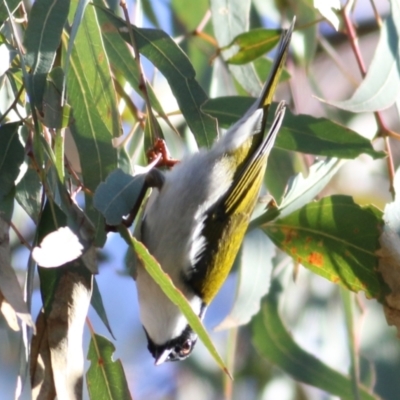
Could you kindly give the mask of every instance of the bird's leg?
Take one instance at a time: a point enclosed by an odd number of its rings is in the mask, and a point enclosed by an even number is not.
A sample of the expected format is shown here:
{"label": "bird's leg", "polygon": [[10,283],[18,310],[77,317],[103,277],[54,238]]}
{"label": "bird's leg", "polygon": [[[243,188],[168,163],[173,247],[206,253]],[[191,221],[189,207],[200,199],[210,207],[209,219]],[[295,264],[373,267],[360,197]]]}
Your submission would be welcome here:
{"label": "bird's leg", "polygon": [[153,162],[157,157],[159,155],[161,155],[161,159],[157,162],[156,167],[166,167],[171,168],[180,161],[172,158],[171,157],[165,142],[163,139],[158,138],[155,142],[154,146],[146,153],[149,163]]}

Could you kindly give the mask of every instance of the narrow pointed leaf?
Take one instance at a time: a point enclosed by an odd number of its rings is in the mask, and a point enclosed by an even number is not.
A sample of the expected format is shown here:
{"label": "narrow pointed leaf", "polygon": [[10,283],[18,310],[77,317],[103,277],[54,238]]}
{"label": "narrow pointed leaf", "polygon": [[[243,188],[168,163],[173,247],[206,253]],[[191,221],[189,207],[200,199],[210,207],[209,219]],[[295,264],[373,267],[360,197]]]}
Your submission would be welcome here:
{"label": "narrow pointed leaf", "polygon": [[238,35],[226,48],[234,47],[232,48],[238,47],[237,52],[226,60],[228,63],[235,64],[244,64],[252,61],[273,49],[278,42],[282,31],[278,30],[258,28]]}
{"label": "narrow pointed leaf", "polygon": [[19,123],[10,123],[0,126],[0,200],[10,192],[14,186],[14,183],[19,173],[19,169],[24,159],[24,149],[22,144],[19,139],[18,133]]}
{"label": "narrow pointed leaf", "polygon": [[62,31],[67,20],[68,13],[70,4],[70,0],[38,0],[33,3],[28,25],[25,35],[24,43],[26,50],[26,62],[31,68],[31,74],[29,75],[30,85],[29,92],[32,98],[31,100],[38,109],[42,111],[42,102],[46,84],[46,77],[52,68],[57,49],[60,44]]}
{"label": "narrow pointed leaf", "polygon": [[382,28],[380,37],[377,48],[367,74],[364,80],[350,99],[343,101],[327,101],[327,103],[351,112],[372,112],[386,109],[395,103],[400,94],[400,5],[398,0],[391,0],[391,11]]}
{"label": "narrow pointed leaf", "polygon": [[[385,153],[374,150],[369,140],[359,135],[350,129],[325,118],[317,118],[307,115],[294,115],[287,108],[282,126],[274,146],[282,149],[302,152],[310,154],[352,159],[363,153],[368,154],[374,158],[380,158],[385,156]],[[254,98],[249,98],[237,96],[223,97],[207,101],[203,106],[204,111],[218,119],[219,124],[224,127],[228,127],[242,117],[246,111],[254,102]],[[270,116],[274,115],[277,106],[273,103],[270,110]]]}
{"label": "narrow pointed leaf", "polygon": [[[195,72],[187,57],[171,38],[164,32],[160,30],[139,28],[132,26],[136,42],[140,52],[154,64],[154,66],[160,70],[167,80],[183,114],[190,128],[201,146],[209,147],[213,139],[217,136],[215,120],[201,111],[201,105],[208,99],[206,94],[195,78]],[[108,22],[102,25],[102,31],[117,30],[128,44],[130,44],[130,39],[126,23],[117,17],[108,10],[97,6],[100,12],[103,12],[106,17]]]}
{"label": "narrow pointed leaf", "polygon": [[[350,400],[354,399],[351,379],[328,366],[312,355],[301,348],[293,339],[285,327],[278,313],[278,304],[276,291],[274,287],[268,296],[264,301],[262,305],[261,311],[255,318],[252,323],[253,339],[253,343],[259,353],[298,381],[317,387],[342,399],[346,400]],[[380,397],[374,394],[367,388],[359,384],[360,400],[378,400]]]}
{"label": "narrow pointed leaf", "polygon": [[[212,20],[214,32],[220,48],[223,48],[228,45],[239,35],[249,31],[250,10],[251,0],[211,0],[210,4]],[[254,96],[258,96],[262,87],[252,63],[246,65],[229,65],[229,69],[234,77],[245,90],[247,92]],[[235,49],[230,48],[222,52],[224,60],[228,60],[236,53]]]}
{"label": "narrow pointed leaf", "polygon": [[142,265],[154,280],[158,284],[165,294],[174,304],[178,306],[180,310],[187,320],[191,327],[196,333],[221,369],[229,375],[222,359],[218,353],[208,334],[199,318],[194,312],[184,295],[175,287],[169,275],[164,272],[161,267],[140,241],[130,235],[129,231],[124,227],[119,230],[125,240],[134,250]]}

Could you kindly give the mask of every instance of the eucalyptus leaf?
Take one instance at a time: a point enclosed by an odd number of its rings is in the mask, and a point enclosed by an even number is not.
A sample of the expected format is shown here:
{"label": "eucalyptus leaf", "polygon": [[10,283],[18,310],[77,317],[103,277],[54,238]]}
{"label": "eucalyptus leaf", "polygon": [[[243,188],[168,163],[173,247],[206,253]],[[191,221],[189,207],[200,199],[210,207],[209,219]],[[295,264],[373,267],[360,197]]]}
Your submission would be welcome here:
{"label": "eucalyptus leaf", "polygon": [[142,266],[160,287],[171,302],[177,306],[185,317],[193,330],[198,336],[210,353],[220,368],[226,373],[230,375],[222,359],[218,353],[200,319],[194,311],[189,303],[182,293],[174,285],[169,275],[164,272],[161,267],[140,241],[130,235],[130,233],[125,227],[121,227],[120,232],[125,241],[133,248]]}
{"label": "eucalyptus leaf", "polygon": [[[131,25],[139,51],[154,64],[154,66],[160,70],[167,80],[183,114],[190,128],[201,146],[209,147],[213,139],[217,136],[216,125],[215,121],[201,110],[201,105],[208,99],[206,94],[195,78],[195,71],[187,57],[172,39],[163,30],[139,28]],[[102,24],[102,30],[117,30],[126,42],[130,44],[131,42],[128,29],[125,22],[106,9],[96,5],[99,12],[103,12],[107,19],[107,23]]]}
{"label": "eucalyptus leaf", "polygon": [[228,58],[227,62],[231,64],[242,64],[250,62],[254,60],[273,49],[278,42],[282,31],[275,29],[269,29],[257,28],[241,34],[237,35],[229,45],[224,48],[239,47],[236,53]]}
{"label": "eucalyptus leaf", "polygon": [[31,68],[31,72],[29,76],[30,83],[28,87],[31,96],[31,100],[38,109],[42,111],[42,102],[46,84],[46,77],[53,65],[57,49],[60,45],[62,32],[67,19],[70,4],[70,0],[38,0],[33,3],[27,28],[24,39],[24,43],[26,51],[26,62]]}
{"label": "eucalyptus leaf", "polygon": [[11,14],[13,14],[13,13],[22,1],[23,0],[5,0],[2,2],[0,2],[0,27],[2,26],[4,22],[8,19],[8,14],[6,6],[6,4]]}
{"label": "eucalyptus leaf", "polygon": [[345,110],[353,112],[372,112],[386,109],[395,103],[399,96],[400,92],[400,3],[396,0],[390,0],[391,12],[383,24],[379,41],[372,61],[365,78],[361,84],[350,99],[343,101],[327,101],[327,103]]}
{"label": "eucalyptus leaf", "polygon": [[129,389],[128,384],[120,359],[114,361],[112,357],[116,347],[107,339],[97,334],[93,334],[90,343],[87,358],[90,362],[90,366],[86,374],[87,388],[91,399],[104,399],[106,395],[108,399],[132,399]]}
{"label": "eucalyptus leaf", "polygon": [[382,222],[382,213],[373,206],[363,208],[356,204],[350,196],[334,195],[308,204],[287,216],[267,224],[263,229],[274,243],[296,261],[315,273],[354,292],[363,291],[367,297],[372,297],[382,301],[387,292],[387,288],[380,274],[377,270],[378,262],[377,250],[380,248],[379,239]]}
{"label": "eucalyptus leaf", "polygon": [[106,223],[113,226],[119,225],[121,223],[123,216],[126,216],[133,208],[139,198],[141,193],[144,188],[145,178],[145,174],[139,174],[135,176],[128,175],[118,168],[107,177],[106,181],[100,184],[95,192],[94,201],[94,205],[102,214],[106,220]]}
{"label": "eucalyptus leaf", "polygon": [[[370,141],[348,128],[325,118],[317,118],[307,115],[294,115],[287,108],[281,129],[276,139],[275,146],[282,149],[303,152],[303,153],[352,159],[363,153],[368,154],[374,158],[381,158],[385,156],[385,153],[374,150]],[[202,107],[205,112],[216,118],[221,126],[228,127],[242,117],[247,110],[253,103],[256,99],[237,96],[229,96],[209,100]],[[270,118],[274,115],[277,104],[272,104],[269,112]]]}
{"label": "eucalyptus leaf", "polygon": [[16,122],[17,123],[9,123],[0,126],[0,200],[8,194],[14,187],[14,182],[18,176],[20,167],[24,159],[24,148],[19,139],[18,130],[20,123]]}
{"label": "eucalyptus leaf", "polygon": [[[249,21],[251,0],[211,0],[210,5],[214,32],[220,48],[223,48],[233,41],[235,37],[249,30]],[[245,65],[229,65],[229,68],[237,82],[249,93],[254,96],[258,96],[261,89],[261,83],[252,64]],[[230,48],[222,52],[223,57],[226,61],[235,54],[235,49]]]}
{"label": "eucalyptus leaf", "polygon": [[[252,323],[253,343],[259,353],[298,381],[317,387],[342,399],[349,400],[353,400],[354,396],[351,379],[328,366],[312,355],[300,347],[293,339],[285,327],[278,312],[278,304],[277,287],[272,287],[270,293],[263,302],[260,313],[254,319]],[[359,383],[360,400],[378,400],[380,397],[374,394],[367,388]]]}

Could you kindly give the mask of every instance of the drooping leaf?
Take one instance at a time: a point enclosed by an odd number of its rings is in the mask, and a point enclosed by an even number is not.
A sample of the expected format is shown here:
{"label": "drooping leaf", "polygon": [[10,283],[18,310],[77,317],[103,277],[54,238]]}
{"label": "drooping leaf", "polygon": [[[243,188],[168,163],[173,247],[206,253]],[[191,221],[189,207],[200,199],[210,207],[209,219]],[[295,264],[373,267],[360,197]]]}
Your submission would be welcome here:
{"label": "drooping leaf", "polygon": [[9,10],[12,15],[21,2],[23,0],[4,0],[4,1],[0,3],[0,27],[2,26],[4,22],[8,19],[8,13],[6,5],[7,5]]}
{"label": "drooping leaf", "polygon": [[257,28],[241,34],[237,35],[234,39],[226,48],[234,47],[238,47],[237,52],[226,60],[228,63],[235,64],[244,64],[252,61],[273,49],[278,42],[282,31],[275,29],[269,29]]}
{"label": "drooping leaf", "polygon": [[[122,38],[118,31],[110,29],[104,29],[102,33],[104,41],[104,46],[111,64],[116,71],[120,72],[127,81],[138,94],[143,97],[143,91],[139,88],[140,81],[140,77],[137,64],[131,51],[128,49],[127,44]],[[167,117],[161,106],[151,86],[148,84],[147,89],[152,106],[160,116]],[[100,11],[96,6],[95,10],[101,27],[107,26],[107,18],[104,12]]]}
{"label": "drooping leaf", "polygon": [[44,124],[48,127],[55,129],[64,128],[68,126],[70,122],[70,117],[71,107],[67,104],[62,104],[62,96],[64,80],[64,71],[59,67],[55,67],[50,73],[46,82],[45,90],[43,96],[43,104]]}
{"label": "drooping leaf", "polygon": [[[354,396],[351,379],[328,366],[312,355],[301,348],[293,339],[285,327],[279,315],[278,310],[277,287],[272,287],[270,293],[263,302],[260,313],[254,319],[252,323],[253,339],[253,343],[260,354],[289,374],[295,379],[301,382],[317,387],[342,399],[347,400],[353,400]],[[360,399],[365,400],[379,400],[378,396],[374,394],[367,388],[359,384]]]}
{"label": "drooping leaf", "polygon": [[70,5],[70,0],[38,0],[33,3],[24,40],[24,44],[26,49],[26,62],[31,68],[31,72],[29,76],[30,83],[28,89],[31,96],[31,100],[38,109],[42,111],[42,102],[46,84],[46,77],[52,68],[56,53],[61,41],[61,34],[67,18]]}
{"label": "drooping leaf", "polygon": [[315,273],[354,292],[364,291],[367,297],[372,297],[382,300],[387,290],[386,286],[377,270],[378,259],[376,252],[379,248],[379,242],[380,228],[382,224],[382,213],[372,206],[363,208],[356,204],[350,196],[337,195],[324,198],[306,205],[284,218],[273,221],[265,226],[264,230],[274,243],[298,262]]}
{"label": "drooping leaf", "polygon": [[[350,129],[325,118],[317,118],[307,115],[294,115],[287,108],[281,129],[275,143],[275,146],[282,149],[302,152],[310,154],[352,159],[363,153],[368,154],[374,158],[380,158],[385,155],[383,152],[375,151],[372,146],[370,141]],[[242,117],[247,110],[253,103],[255,99],[237,96],[223,97],[207,101],[203,106],[203,110],[218,119],[221,126],[225,127],[229,126]],[[269,114],[272,118],[276,109],[276,105],[272,104]]]}
{"label": "drooping leaf", "polygon": [[239,274],[235,300],[232,309],[227,317],[220,323],[216,329],[230,329],[248,323],[251,319],[260,309],[261,300],[264,295],[268,293],[273,265],[271,260],[275,255],[275,246],[261,230],[256,229],[248,232],[246,235],[239,254]]}
{"label": "drooping leaf", "polygon": [[255,219],[251,223],[250,227],[258,226],[265,224],[276,218],[283,218],[314,200],[316,196],[320,193],[329,182],[333,176],[338,170],[343,163],[342,160],[333,158],[314,163],[310,168],[309,174],[305,179],[301,172],[289,179],[283,199],[279,206],[271,213],[272,210],[268,208],[266,212]]}
{"label": "drooping leaf", "polygon": [[313,0],[297,0],[293,12],[296,17],[296,25],[303,28],[295,31],[293,35],[293,41],[296,45],[293,48],[293,52],[298,62],[307,68],[313,59],[317,48],[317,42],[318,24],[314,23],[321,17],[317,11],[313,6]]}
{"label": "drooping leaf", "polygon": [[[101,182],[105,180],[108,174],[112,171],[117,168],[117,151],[112,145],[112,137],[109,130],[106,126],[101,118],[97,109],[97,100],[92,96],[92,92],[87,84],[85,79],[81,79],[85,76],[85,60],[73,51],[71,59],[71,65],[67,79],[68,87],[69,100],[73,110],[73,115],[74,121],[70,127],[72,133],[79,152],[80,162],[82,170],[83,182],[87,189],[93,192]],[[93,207],[91,195],[86,195],[86,212],[94,225],[96,230],[96,243],[100,246],[105,242],[105,235],[103,219],[100,213]]]}
{"label": "drooping leaf", "polygon": [[98,315],[103,323],[106,327],[113,338],[115,339],[115,337],[112,331],[103,302],[101,294],[95,277],[94,276],[93,283],[93,292],[91,300],[91,305]]}
{"label": "drooping leaf", "polygon": [[168,298],[178,307],[187,320],[192,329],[194,330],[221,369],[229,375],[222,359],[218,353],[199,317],[194,312],[190,304],[181,292],[174,285],[169,275],[164,272],[159,264],[140,241],[130,235],[130,233],[125,227],[121,227],[119,231],[127,244],[133,248],[141,264],[160,287]]}
{"label": "drooping leaf", "polygon": [[282,218],[297,210],[310,202],[321,192],[341,166],[343,164],[341,160],[333,158],[317,162],[311,166],[307,178],[306,178],[300,173],[289,180],[287,190],[281,203],[279,206],[280,214],[280,218]]}
{"label": "drooping leaf", "polygon": [[8,194],[13,189],[15,181],[19,173],[19,169],[24,159],[24,149],[18,137],[18,131],[19,123],[10,123],[0,126],[0,200]]}
{"label": "drooping leaf", "polygon": [[87,388],[91,399],[102,399],[106,400],[119,399],[132,399],[121,361],[119,359],[114,361],[112,357],[116,347],[108,340],[100,335],[94,334],[90,343],[87,358],[91,363],[89,368],[86,374]]}
{"label": "drooping leaf", "polygon": [[106,181],[100,184],[95,193],[94,200],[94,205],[102,214],[105,218],[107,224],[115,226],[120,224],[123,216],[127,215],[133,208],[139,198],[144,186],[145,174],[140,174],[133,177],[133,176],[126,174],[121,169],[116,169],[107,177]]}
{"label": "drooping leaf", "polygon": [[382,26],[380,38],[372,61],[365,78],[361,84],[350,99],[342,101],[332,101],[328,100],[327,103],[351,112],[372,112],[386,109],[395,103],[399,96],[400,91],[400,5],[397,0],[391,0],[391,12]]}
{"label": "drooping leaf", "polygon": [[[118,110],[115,91],[113,84],[109,62],[105,49],[98,19],[93,6],[88,5],[86,8],[74,42],[74,48],[73,55],[75,62],[79,62],[82,68],[79,79],[84,80],[91,93],[96,108],[102,120],[109,131],[112,137],[119,137],[122,132],[120,116]],[[75,10],[79,2],[78,0],[72,0],[71,7],[71,11]]]}
{"label": "drooping leaf", "polygon": [[[211,0],[210,5],[214,32],[220,48],[223,48],[228,45],[239,35],[249,30],[250,10],[251,0]],[[252,64],[244,65],[229,65],[229,69],[232,73],[234,77],[245,90],[248,93],[254,96],[258,96],[261,89],[261,83]],[[222,55],[225,60],[229,59],[235,53],[235,49],[227,49],[222,52]]]}
{"label": "drooping leaf", "polygon": [[[215,121],[201,110],[201,105],[208,99],[206,94],[195,78],[195,72],[187,57],[171,38],[164,32],[160,30],[139,28],[132,26],[133,33],[140,53],[150,60],[161,72],[167,80],[183,114],[191,130],[195,135],[200,145],[207,147],[212,143],[212,139],[216,137],[216,125]],[[109,10],[96,6],[101,13],[102,11],[109,21],[101,26],[102,31],[112,31],[117,30],[128,44],[131,42],[126,23],[114,15]]]}

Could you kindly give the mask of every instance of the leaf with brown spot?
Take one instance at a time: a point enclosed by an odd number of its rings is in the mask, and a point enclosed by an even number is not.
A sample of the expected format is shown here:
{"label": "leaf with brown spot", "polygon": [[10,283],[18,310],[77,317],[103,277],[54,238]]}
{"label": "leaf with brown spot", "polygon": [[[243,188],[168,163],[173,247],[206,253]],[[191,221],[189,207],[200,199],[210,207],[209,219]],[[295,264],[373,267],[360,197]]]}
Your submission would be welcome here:
{"label": "leaf with brown spot", "polygon": [[382,213],[372,206],[363,208],[356,204],[350,196],[331,196],[309,204],[283,218],[273,221],[265,226],[265,231],[274,243],[284,251],[313,272],[354,292],[364,291],[368,297],[382,299],[388,289],[377,271],[378,259],[376,252],[380,247],[379,242],[380,228],[382,224]]}
{"label": "leaf with brown spot", "polygon": [[128,386],[122,364],[120,360],[113,360],[112,356],[115,351],[114,345],[107,339],[99,335],[94,334],[91,340],[87,357],[91,364],[86,374],[86,378],[88,390],[91,399],[124,399],[128,400],[132,398]]}

